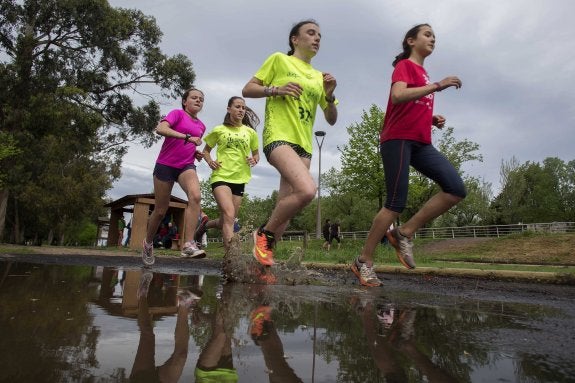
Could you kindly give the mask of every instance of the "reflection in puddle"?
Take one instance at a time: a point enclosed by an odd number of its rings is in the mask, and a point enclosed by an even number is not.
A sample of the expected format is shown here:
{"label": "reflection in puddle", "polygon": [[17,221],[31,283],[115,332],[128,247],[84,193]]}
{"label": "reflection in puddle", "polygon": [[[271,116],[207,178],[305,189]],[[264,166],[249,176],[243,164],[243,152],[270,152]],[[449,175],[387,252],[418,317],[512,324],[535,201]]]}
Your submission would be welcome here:
{"label": "reflection in puddle", "polygon": [[348,285],[337,287],[222,284],[218,276],[153,273],[145,269],[120,269],[95,267],[43,265],[0,262],[0,382],[138,381],[189,382],[462,382],[517,381],[555,382],[575,380],[572,362],[573,346],[539,349],[538,341],[560,336],[541,323],[555,320],[573,325],[573,320],[556,308],[521,303],[468,300],[409,293],[388,287],[381,289],[365,289]]}

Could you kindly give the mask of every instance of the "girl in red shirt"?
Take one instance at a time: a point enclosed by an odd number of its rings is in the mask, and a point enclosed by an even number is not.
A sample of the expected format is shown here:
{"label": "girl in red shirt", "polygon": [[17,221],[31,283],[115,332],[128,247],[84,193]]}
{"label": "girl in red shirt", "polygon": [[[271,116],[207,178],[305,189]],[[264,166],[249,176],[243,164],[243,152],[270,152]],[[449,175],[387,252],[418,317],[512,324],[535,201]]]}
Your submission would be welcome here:
{"label": "girl in red shirt", "polygon": [[[431,143],[431,125],[441,129],[445,124],[445,118],[440,115],[433,115],[433,101],[436,93],[450,87],[461,88],[462,82],[457,76],[449,76],[438,82],[431,82],[423,66],[425,58],[433,52],[435,43],[435,36],[430,24],[420,24],[409,30],[403,41],[403,52],[396,57],[393,63],[394,69],[386,113],[380,137],[380,150],[384,167],[387,195],[385,204],[374,219],[361,254],[350,267],[363,286],[378,286],[382,284],[373,270],[373,254],[384,235],[395,249],[400,262],[409,269],[415,268],[412,247],[412,237],[416,231],[426,223],[444,213],[467,196],[463,181],[455,168]],[[435,195],[412,217],[402,225],[388,231],[390,226],[405,208],[408,191],[410,165],[421,173],[434,181],[441,187],[441,191]]]}

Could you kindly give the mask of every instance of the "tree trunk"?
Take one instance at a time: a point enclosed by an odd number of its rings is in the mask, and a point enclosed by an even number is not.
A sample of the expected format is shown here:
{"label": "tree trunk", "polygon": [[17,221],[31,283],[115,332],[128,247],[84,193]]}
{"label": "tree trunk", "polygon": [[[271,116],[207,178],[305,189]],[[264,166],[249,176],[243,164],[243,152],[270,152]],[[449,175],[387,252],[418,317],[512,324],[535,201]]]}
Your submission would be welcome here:
{"label": "tree trunk", "polygon": [[0,190],[0,243],[4,237],[5,222],[8,200],[9,194],[9,190],[7,189],[4,189]]}

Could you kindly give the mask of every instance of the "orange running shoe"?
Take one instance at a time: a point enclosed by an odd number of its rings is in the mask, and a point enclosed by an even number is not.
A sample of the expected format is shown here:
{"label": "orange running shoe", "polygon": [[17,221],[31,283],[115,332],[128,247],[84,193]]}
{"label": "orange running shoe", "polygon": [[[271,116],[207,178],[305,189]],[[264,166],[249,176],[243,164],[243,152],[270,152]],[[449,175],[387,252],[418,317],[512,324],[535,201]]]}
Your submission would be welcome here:
{"label": "orange running shoe", "polygon": [[271,266],[274,264],[273,255],[273,249],[275,242],[275,238],[273,233],[263,229],[263,226],[257,230],[253,232],[254,245],[253,250],[253,255],[255,259],[263,265],[267,266]]}
{"label": "orange running shoe", "polygon": [[269,306],[263,305],[265,306],[260,306],[252,311],[250,315],[250,335],[254,341],[258,339],[265,335],[264,332],[265,328],[264,327],[265,323],[271,321],[271,314],[272,308]]}

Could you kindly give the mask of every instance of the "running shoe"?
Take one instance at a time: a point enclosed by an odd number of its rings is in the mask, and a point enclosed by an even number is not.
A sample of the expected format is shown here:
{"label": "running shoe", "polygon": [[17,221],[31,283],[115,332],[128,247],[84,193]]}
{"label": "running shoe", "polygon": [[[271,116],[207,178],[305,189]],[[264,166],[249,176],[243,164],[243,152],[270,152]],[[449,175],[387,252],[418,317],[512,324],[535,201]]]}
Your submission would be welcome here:
{"label": "running shoe", "polygon": [[196,229],[194,236],[194,240],[197,244],[201,244],[202,239],[203,235],[207,232],[207,224],[209,220],[208,215],[203,215],[205,216],[202,216],[201,220]]}
{"label": "running shoe", "polygon": [[361,285],[371,287],[377,287],[383,285],[381,281],[377,276],[373,268],[368,266],[367,263],[361,262],[360,263],[359,258],[356,258],[351,266],[351,270],[358,278]]}
{"label": "running shoe", "polygon": [[413,255],[413,241],[410,239],[402,235],[396,227],[395,229],[386,232],[386,236],[390,244],[394,247],[396,251],[396,255],[399,260],[406,268],[410,269],[414,269],[416,266]]}
{"label": "running shoe", "polygon": [[153,265],[155,262],[155,258],[153,254],[153,244],[148,244],[144,238],[143,242],[142,253],[142,260],[144,264],[144,265],[149,266]]}
{"label": "running shoe", "polygon": [[271,315],[272,307],[264,305],[253,310],[250,314],[250,334],[253,340],[256,341],[266,335],[265,332],[265,323],[271,321]]}
{"label": "running shoe", "polygon": [[205,251],[201,249],[199,249],[195,241],[193,242],[186,242],[182,250],[181,255],[184,257],[200,259],[200,258],[204,258],[206,255]]}
{"label": "running shoe", "polygon": [[273,233],[263,229],[263,226],[257,230],[253,232],[254,245],[253,250],[253,255],[255,259],[263,265],[267,266],[271,266],[274,264],[273,255],[273,249],[275,242],[275,238]]}

